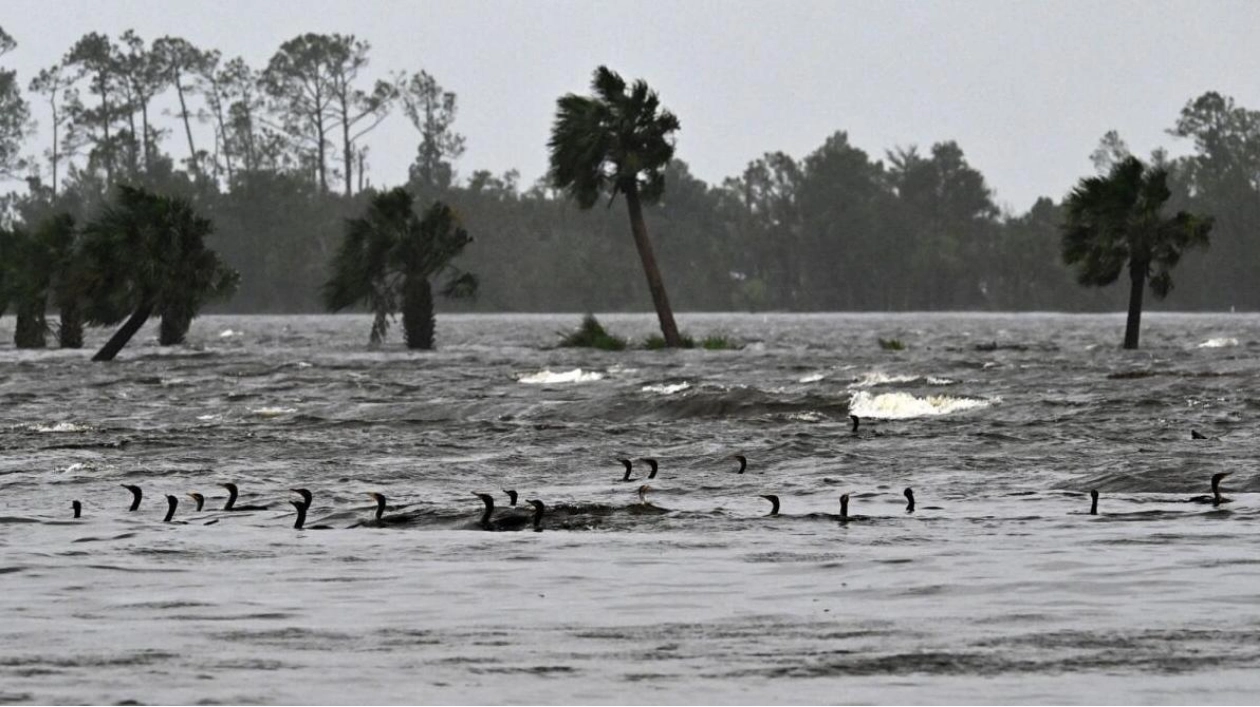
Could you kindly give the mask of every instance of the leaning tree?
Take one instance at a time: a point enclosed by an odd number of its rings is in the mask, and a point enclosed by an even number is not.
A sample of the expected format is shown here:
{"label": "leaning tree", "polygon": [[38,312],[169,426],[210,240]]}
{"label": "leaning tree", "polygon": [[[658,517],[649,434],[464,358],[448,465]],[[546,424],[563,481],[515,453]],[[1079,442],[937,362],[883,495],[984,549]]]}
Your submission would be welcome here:
{"label": "leaning tree", "polygon": [[411,349],[433,349],[435,326],[433,290],[435,280],[441,278],[440,294],[452,298],[470,297],[476,293],[477,277],[452,266],[451,261],[473,240],[460,224],[456,213],[446,204],[436,201],[421,219],[412,208],[413,196],[401,187],[373,196],[364,216],[347,220],[344,239],[332,263],[332,275],[323,288],[324,303],[331,312],[365,303],[374,315],[369,341],[376,346],[385,338],[392,316],[401,310],[406,344]]}
{"label": "leaning tree", "polygon": [[1065,220],[1062,226],[1062,256],[1066,264],[1075,265],[1078,282],[1091,286],[1106,286],[1116,281],[1127,265],[1130,278],[1130,296],[1124,343],[1124,349],[1137,349],[1144,291],[1148,284],[1156,298],[1165,298],[1173,286],[1171,272],[1187,249],[1207,247],[1213,222],[1211,217],[1180,211],[1166,218],[1161,209],[1172,194],[1167,185],[1168,173],[1162,166],[1147,166],[1138,158],[1130,156],[1114,164],[1107,175],[1082,179],[1064,201]]}
{"label": "leaning tree", "polygon": [[664,169],[673,157],[674,147],[670,135],[681,127],[678,119],[669,111],[660,107],[657,94],[642,80],[636,80],[627,92],[626,82],[616,73],[601,65],[594,73],[592,97],[568,94],[558,99],[556,116],[550,140],[550,180],[555,187],[566,190],[583,209],[589,209],[606,193],[612,201],[618,193],[624,196],[629,214],[632,233],[646,276],[666,346],[679,348],[683,343],[677,328],[644,221],[641,203],[657,201],[665,190]]}
{"label": "leaning tree", "polygon": [[210,220],[198,214],[187,199],[156,194],[141,188],[120,186],[115,203],[108,205],[100,215],[86,226],[82,243],[81,282],[86,308],[84,313],[87,323],[108,326],[124,323],[94,357],[94,361],[111,361],[153,314],[163,317],[161,344],[178,343],[199,309],[211,299],[225,297],[235,291],[239,278],[236,271],[226,266],[204,242],[214,229]]}

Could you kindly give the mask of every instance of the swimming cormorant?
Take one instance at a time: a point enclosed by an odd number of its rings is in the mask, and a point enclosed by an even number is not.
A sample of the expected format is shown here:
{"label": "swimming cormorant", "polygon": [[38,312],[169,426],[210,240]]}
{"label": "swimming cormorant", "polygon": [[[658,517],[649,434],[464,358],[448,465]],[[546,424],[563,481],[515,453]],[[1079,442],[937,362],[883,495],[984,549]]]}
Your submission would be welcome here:
{"label": "swimming cormorant", "polygon": [[748,464],[747,459],[744,455],[733,455],[731,458],[738,461],[740,464],[740,466],[736,473],[741,474],[745,473]]}
{"label": "swimming cormorant", "polygon": [[481,499],[485,507],[482,515],[478,522],[479,528],[489,531],[515,531],[523,529],[530,524],[532,517],[527,515],[515,514],[504,515],[497,519],[491,519],[494,509],[494,504],[492,495],[482,493],[474,493],[474,495]]}
{"label": "swimming cormorant", "polygon": [[297,501],[289,501],[290,504],[294,506],[297,511],[297,517],[295,521],[294,528],[298,530],[306,530],[331,529],[331,527],[326,525],[316,525],[306,529],[304,526],[309,506],[309,502]]}
{"label": "swimming cormorant", "polygon": [[73,516],[76,520],[81,517],[82,503],[78,500],[72,501]]}
{"label": "swimming cormorant", "polygon": [[1091,515],[1097,515],[1099,492],[1097,489],[1091,489],[1090,493],[1091,499],[1091,505],[1089,513]]}
{"label": "swimming cormorant", "polygon": [[1192,439],[1197,440],[1203,440],[1212,439],[1212,438],[1197,431],[1192,429],[1191,434]]}
{"label": "swimming cormorant", "polygon": [[850,494],[847,493],[840,496],[840,503],[841,507],[839,521],[842,523],[857,521],[864,521],[869,520],[869,516],[859,515],[849,515],[848,508]]}
{"label": "swimming cormorant", "polygon": [[166,522],[171,522],[178,505],[178,498],[173,495],[167,494],[166,498],[168,502],[168,509],[163,521]]}
{"label": "swimming cormorant", "polygon": [[621,458],[617,460],[625,466],[625,473],[623,477],[620,481],[625,482],[636,480],[631,478],[632,464],[631,460],[625,458]]}
{"label": "swimming cormorant", "polygon": [[249,505],[237,506],[235,505],[238,495],[238,489],[235,483],[228,482],[218,484],[223,488],[227,489],[229,493],[229,497],[222,510],[227,511],[254,511],[267,510],[270,506],[260,505]]}
{"label": "swimming cormorant", "polygon": [[142,498],[142,490],[138,485],[123,484],[122,487],[127,489],[132,493],[133,497],[132,502],[128,510],[134,512],[139,508]]}
{"label": "swimming cormorant", "polygon": [[776,516],[779,514],[780,504],[780,500],[778,496],[773,494],[769,494],[765,495],[758,496],[769,501],[772,505],[771,511],[766,516]]}
{"label": "swimming cormorant", "polygon": [[363,525],[394,525],[414,522],[420,515],[420,511],[415,511],[386,515],[383,514],[386,509],[387,499],[383,494],[375,492],[371,492],[367,494],[377,501],[374,518],[370,521],[358,523],[351,527]]}
{"label": "swimming cormorant", "polygon": [[1219,488],[1221,480],[1233,472],[1218,472],[1211,477],[1211,485],[1212,495],[1201,495],[1187,499],[1191,502],[1200,503],[1211,503],[1215,506],[1233,501],[1222,496]]}
{"label": "swimming cormorant", "polygon": [[203,494],[195,492],[186,494],[195,501],[196,505],[195,510],[199,512],[203,510],[205,499]]}
{"label": "swimming cormorant", "polygon": [[534,532],[540,532],[543,530],[542,525],[542,519],[545,512],[545,505],[541,500],[535,499],[528,499],[527,502],[534,507],[535,511],[532,520],[532,525]]}
{"label": "swimming cormorant", "polygon": [[906,513],[913,513],[915,510],[915,501],[913,491],[910,487],[904,490],[904,495],[908,501],[906,509]]}
{"label": "swimming cormorant", "polygon": [[856,415],[851,414],[849,416],[852,422],[851,431],[853,433],[857,433],[859,430],[860,422],[860,418]]}
{"label": "swimming cormorant", "polygon": [[518,492],[514,489],[501,489],[504,493],[508,495],[509,499],[509,506],[516,506],[518,499]]}
{"label": "swimming cormorant", "polygon": [[650,473],[646,478],[650,480],[656,478],[658,471],[658,463],[656,459],[652,458],[642,458],[640,461],[647,463],[650,468]]}

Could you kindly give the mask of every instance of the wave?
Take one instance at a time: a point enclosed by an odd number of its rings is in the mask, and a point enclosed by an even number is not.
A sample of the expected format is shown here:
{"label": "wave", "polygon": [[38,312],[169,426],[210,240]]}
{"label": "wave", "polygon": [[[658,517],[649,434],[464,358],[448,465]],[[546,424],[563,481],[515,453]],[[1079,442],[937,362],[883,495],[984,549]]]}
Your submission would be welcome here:
{"label": "wave", "polygon": [[903,392],[885,393],[873,396],[867,391],[857,391],[850,399],[848,407],[851,414],[878,419],[906,419],[947,414],[964,411],[989,407],[993,401],[976,398],[935,395],[919,397]]}
{"label": "wave", "polygon": [[849,388],[866,388],[884,385],[904,386],[915,385],[946,386],[955,385],[960,381],[947,378],[909,374],[895,375],[890,375],[877,371],[865,373],[850,384]]}
{"label": "wave", "polygon": [[557,373],[547,369],[534,373],[518,376],[518,382],[526,384],[582,383],[598,381],[604,379],[604,374],[593,371],[585,371],[579,367],[569,371]]}
{"label": "wave", "polygon": [[691,385],[687,381],[674,384],[666,384],[648,385],[641,388],[642,392],[657,393],[668,395],[684,391],[690,389]]}
{"label": "wave", "polygon": [[1233,337],[1216,337],[1198,344],[1197,348],[1216,348],[1235,347],[1239,345],[1238,339]]}
{"label": "wave", "polygon": [[49,425],[36,423],[26,427],[31,431],[41,433],[79,433],[92,431],[90,427],[63,421]]}
{"label": "wave", "polygon": [[267,418],[273,418],[298,412],[295,408],[281,407],[263,407],[261,408],[250,409],[250,413],[258,417]]}

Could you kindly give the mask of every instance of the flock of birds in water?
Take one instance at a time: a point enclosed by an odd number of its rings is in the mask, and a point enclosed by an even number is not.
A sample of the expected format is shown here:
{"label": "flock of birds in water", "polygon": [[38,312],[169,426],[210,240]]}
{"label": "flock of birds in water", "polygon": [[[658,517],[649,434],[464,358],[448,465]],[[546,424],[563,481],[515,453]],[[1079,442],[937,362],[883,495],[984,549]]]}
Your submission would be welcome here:
{"label": "flock of birds in water", "polygon": [[[523,512],[517,508],[519,493],[513,489],[501,489],[508,497],[510,508],[496,517],[494,496],[481,492],[472,493],[484,503],[480,518],[465,527],[487,531],[518,531],[529,528],[536,532],[543,531],[543,519],[548,509],[543,500],[526,499],[533,511]],[[425,513],[418,510],[386,514],[388,499],[383,493],[368,492],[376,504],[372,518],[356,522],[348,527],[377,527],[412,524],[419,521]],[[305,526],[306,518],[314,498],[313,492],[305,488],[289,489],[300,498],[287,501],[296,509],[295,529],[332,529],[325,525]],[[271,505],[237,504],[240,490],[235,483],[225,482],[218,485],[227,490],[228,496],[221,510],[225,512],[252,512],[271,510]],[[1231,472],[1218,472],[1211,477],[1211,494],[1191,497],[1186,501],[1217,506],[1232,501],[1221,494],[1220,483]],[[630,482],[656,479],[660,463],[654,458],[641,458],[649,468],[648,476],[640,478],[632,477],[633,463],[629,458],[620,458],[625,470],[619,482]],[[839,496],[840,514],[812,514],[845,523],[871,520],[868,516],[849,514],[850,495],[846,493]],[[630,507],[634,513],[664,513],[668,510],[650,503],[646,497],[652,486],[645,484],[638,486],[638,505]],[[133,512],[139,510],[143,497],[142,487],[132,484],[122,484],[133,495],[128,511]],[[163,522],[173,522],[179,503],[178,496],[166,494],[167,509]],[[772,504],[768,516],[778,516],[780,512],[780,498],[772,493],[759,496]],[[902,491],[906,501],[905,513],[913,513],[917,507],[912,487]],[[197,513],[204,510],[206,498],[203,494],[194,492],[186,494],[194,501]],[[737,454],[729,458],[739,463],[737,474],[744,474],[748,468],[747,456]],[[1098,515],[1099,490],[1092,488],[1089,515]],[[81,501],[75,499],[72,503],[73,518],[80,519],[83,507]],[[852,415],[852,432],[858,432],[860,419]],[[207,523],[218,523],[217,517]],[[1194,431],[1194,438],[1203,438]]]}

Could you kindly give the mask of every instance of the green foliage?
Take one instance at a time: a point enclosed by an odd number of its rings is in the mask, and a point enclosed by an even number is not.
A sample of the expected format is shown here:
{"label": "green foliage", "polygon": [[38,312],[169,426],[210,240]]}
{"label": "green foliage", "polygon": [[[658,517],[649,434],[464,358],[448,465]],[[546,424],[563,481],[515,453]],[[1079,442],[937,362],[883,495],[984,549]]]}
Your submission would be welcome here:
{"label": "green foliage", "polygon": [[706,350],[737,350],[743,347],[731,337],[724,334],[712,334],[705,337],[700,343],[700,347]]}
{"label": "green foliage", "polygon": [[567,333],[561,332],[562,339],[559,345],[563,347],[572,347],[595,348],[610,351],[618,351],[623,350],[628,346],[625,339],[608,333],[593,314],[586,314],[583,319],[581,325],[575,330]]}
{"label": "green foliage", "polygon": [[[336,311],[364,303],[375,315],[369,341],[376,346],[383,341],[393,315],[401,309],[411,313],[403,321],[431,330],[433,314],[429,284],[435,277],[446,276],[439,292],[449,298],[469,298],[476,294],[478,283],[476,276],[454,267],[450,261],[461,253],[472,240],[451,207],[436,201],[421,219],[412,208],[413,196],[401,187],[373,196],[365,215],[346,220],[344,239],[331,264],[332,274],[323,287],[324,304],[329,311]],[[407,334],[407,341],[414,348],[432,348],[432,337]]]}
{"label": "green foliage", "polygon": [[[663,336],[652,334],[647,337],[643,343],[643,348],[649,350],[660,350],[669,348]],[[686,334],[680,334],[680,344],[673,348],[691,349],[696,347],[695,339]]]}
{"label": "green foliage", "polygon": [[905,343],[898,339],[892,338],[887,339],[879,338],[878,343],[882,350],[901,351],[906,349]]}

